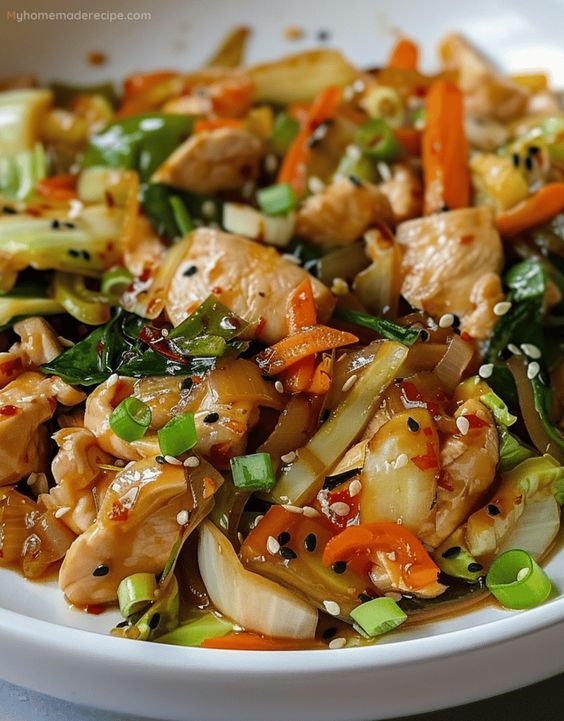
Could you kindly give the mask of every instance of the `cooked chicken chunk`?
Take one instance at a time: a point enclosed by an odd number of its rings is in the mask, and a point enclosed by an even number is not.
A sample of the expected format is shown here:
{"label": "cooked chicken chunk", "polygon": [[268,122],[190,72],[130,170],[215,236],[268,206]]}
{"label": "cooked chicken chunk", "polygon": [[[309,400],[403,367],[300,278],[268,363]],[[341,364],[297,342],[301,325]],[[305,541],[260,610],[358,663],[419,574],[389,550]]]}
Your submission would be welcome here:
{"label": "cooked chicken chunk", "polygon": [[41,425],[52,416],[58,401],[66,405],[74,405],[84,400],[84,394],[72,388],[58,378],[51,378],[37,372],[24,372],[0,391],[0,486],[10,484],[31,473],[46,470],[48,442],[46,429]]}
{"label": "cooked chicken chunk", "polygon": [[44,318],[36,317],[31,317],[20,321],[13,326],[13,330],[20,336],[21,340],[13,346],[11,350],[22,352],[30,365],[38,367],[43,364],[51,361],[63,351],[63,346],[51,325]]}
{"label": "cooked chicken chunk", "polygon": [[117,588],[122,579],[136,572],[161,573],[180,530],[177,519],[179,511],[188,511],[191,516],[210,509],[213,494],[223,480],[214,468],[203,460],[197,468],[188,470],[181,466],[157,463],[155,458],[147,458],[136,463],[118,474],[104,497],[96,521],[73,543],[66,556],[59,575],[59,585],[70,602],[79,605],[111,603],[116,600]]}
{"label": "cooked chicken chunk", "polygon": [[379,220],[389,224],[393,221],[393,215],[389,200],[384,193],[374,186],[366,183],[358,185],[347,178],[341,178],[327,187],[323,191],[308,198],[297,213],[296,233],[322,247],[349,245],[357,239],[371,226]]}
{"label": "cooked chicken chunk", "polygon": [[498,293],[499,287],[490,275],[498,274],[503,264],[503,253],[501,241],[493,222],[493,212],[488,207],[455,210],[405,222],[397,228],[397,240],[404,248],[402,294],[413,307],[419,308],[436,317],[449,313],[457,314],[468,326],[468,332],[475,333],[478,338],[486,337],[491,329],[489,310],[501,297]]}
{"label": "cooked chicken chunk", "polygon": [[496,71],[488,61],[460,34],[452,33],[443,40],[440,49],[440,54],[445,70],[455,71],[458,75],[458,85],[465,95],[466,106],[470,113],[478,117],[494,118],[503,121],[507,121],[524,113],[529,95],[527,90]]}
{"label": "cooked chicken chunk", "polygon": [[287,334],[286,310],[288,297],[304,278],[309,277],[312,283],[319,318],[322,323],[330,316],[334,302],[331,294],[327,288],[301,268],[280,256],[274,248],[267,247],[241,237],[206,228],[201,228],[192,233],[184,242],[185,250],[178,263],[176,272],[168,289],[166,305],[166,311],[173,324],[177,325],[204,300],[212,293],[223,303],[247,321],[257,324],[256,336],[266,343],[275,343]]}
{"label": "cooked chicken chunk", "polygon": [[378,189],[388,198],[395,218],[396,224],[422,215],[423,193],[422,184],[420,179],[408,165],[399,163],[392,166],[392,178],[378,185]]}
{"label": "cooked chicken chunk", "polygon": [[152,179],[154,182],[163,183],[201,194],[213,194],[219,191],[239,188],[247,181],[256,177],[260,158],[263,151],[262,143],[254,136],[245,130],[234,128],[221,128],[208,131],[202,131],[192,136],[176,149],[173,153],[157,170]]}

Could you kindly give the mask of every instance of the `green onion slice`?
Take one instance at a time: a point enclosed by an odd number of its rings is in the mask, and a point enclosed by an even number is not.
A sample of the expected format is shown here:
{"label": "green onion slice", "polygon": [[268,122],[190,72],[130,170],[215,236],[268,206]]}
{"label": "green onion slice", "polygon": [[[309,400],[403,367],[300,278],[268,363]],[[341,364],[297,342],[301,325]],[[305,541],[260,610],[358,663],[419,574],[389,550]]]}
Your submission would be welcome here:
{"label": "green onion slice", "polygon": [[183,236],[194,230],[194,225],[191,216],[182,199],[178,196],[172,196],[168,199],[178,228]]}
{"label": "green onion slice", "polygon": [[368,636],[373,637],[378,636],[393,630],[406,621],[407,616],[403,610],[390,598],[384,596],[362,604],[351,611],[351,616],[356,623]]}
{"label": "green onion slice", "polygon": [[154,595],[157,588],[157,583],[154,574],[146,573],[138,573],[122,579],[117,592],[120,611],[122,615],[126,619],[142,610],[150,603],[154,601]]}
{"label": "green onion slice", "polygon": [[270,454],[262,452],[233,458],[230,461],[231,469],[233,477],[233,482],[236,487],[250,491],[271,491],[274,486],[276,481],[271,460]]}
{"label": "green onion slice", "polygon": [[137,398],[130,396],[126,398],[115,408],[110,416],[109,422],[112,430],[118,437],[128,442],[132,442],[141,439],[145,434],[152,420],[152,413],[150,407]]}
{"label": "green onion slice", "polygon": [[159,445],[163,455],[169,455],[175,457],[194,447],[197,442],[197,436],[194,417],[194,413],[185,413],[174,417],[162,428],[158,432]]}
{"label": "green onion slice", "polygon": [[268,216],[283,215],[288,213],[296,207],[296,197],[292,188],[288,183],[282,183],[263,188],[257,192],[257,200],[261,210]]}
{"label": "green onion slice", "polygon": [[232,631],[233,627],[232,623],[211,613],[207,613],[197,619],[180,626],[176,629],[158,638],[157,643],[191,647],[196,647],[200,646],[202,642],[208,639],[221,637]]}
{"label": "green onion slice", "polygon": [[495,559],[491,566],[486,578],[486,584],[489,590],[504,607],[516,610],[522,610],[532,608],[541,604],[548,598],[552,590],[552,585],[550,579],[528,552],[522,550],[514,549],[505,552]]}
{"label": "green onion slice", "polygon": [[298,133],[300,128],[300,124],[296,119],[285,113],[281,113],[276,119],[270,141],[271,146],[274,152],[280,155],[285,154],[288,148]]}
{"label": "green onion slice", "polygon": [[176,341],[171,341],[181,354],[194,357],[221,357],[226,350],[227,342],[223,337],[216,335],[207,335],[191,339],[183,339],[181,338]]}
{"label": "green onion slice", "polygon": [[102,277],[101,282],[101,292],[106,295],[111,296],[120,296],[131,284],[133,279],[133,275],[127,268],[119,266],[105,272]]}
{"label": "green onion slice", "polygon": [[392,161],[399,155],[401,149],[390,126],[382,118],[373,118],[368,121],[357,130],[355,137],[355,141],[363,154],[381,161]]}

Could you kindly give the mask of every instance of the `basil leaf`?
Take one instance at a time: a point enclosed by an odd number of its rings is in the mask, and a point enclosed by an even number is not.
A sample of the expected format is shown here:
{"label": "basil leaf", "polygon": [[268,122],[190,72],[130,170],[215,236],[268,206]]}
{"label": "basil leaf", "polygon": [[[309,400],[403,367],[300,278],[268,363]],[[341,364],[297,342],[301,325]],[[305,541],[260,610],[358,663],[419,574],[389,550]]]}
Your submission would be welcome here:
{"label": "basil leaf", "polygon": [[416,342],[420,334],[418,330],[400,325],[390,320],[374,316],[358,311],[341,308],[337,308],[334,313],[334,317],[339,319],[374,331],[386,339],[400,342],[409,346]]}

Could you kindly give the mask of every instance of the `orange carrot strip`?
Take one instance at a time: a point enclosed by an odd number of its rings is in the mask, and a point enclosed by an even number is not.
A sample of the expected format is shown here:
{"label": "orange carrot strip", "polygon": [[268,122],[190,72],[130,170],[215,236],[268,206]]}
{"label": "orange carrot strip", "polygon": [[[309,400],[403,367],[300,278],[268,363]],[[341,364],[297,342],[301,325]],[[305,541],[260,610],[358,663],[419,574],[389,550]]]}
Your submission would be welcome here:
{"label": "orange carrot strip", "polygon": [[[296,288],[289,298],[287,315],[288,321],[288,334],[294,334],[302,329],[316,324],[316,310],[312,286],[309,278],[305,278]],[[295,364],[285,372],[282,378],[286,392],[296,394],[304,391],[308,388],[314,377],[315,359],[313,355],[307,357]]]}
{"label": "orange carrot strip", "polygon": [[393,68],[405,70],[413,70],[417,69],[419,52],[418,46],[411,40],[402,36],[396,43],[392,49],[388,61],[387,66]]}
{"label": "orange carrot strip", "polygon": [[549,183],[512,208],[498,215],[495,222],[499,233],[506,237],[510,237],[549,220],[555,215],[564,210],[564,182]]}
{"label": "orange carrot strip", "polygon": [[308,390],[313,381],[315,368],[315,357],[310,355],[297,362],[281,374],[281,378],[286,393],[296,394]]}
{"label": "orange carrot strip", "polygon": [[337,86],[328,86],[316,97],[311,106],[302,128],[290,146],[284,158],[278,177],[278,183],[290,183],[297,195],[302,195],[306,188],[307,168],[310,152],[307,141],[312,132],[323,122],[333,116],[341,100],[341,89]]}
{"label": "orange carrot strip", "polygon": [[36,191],[44,197],[57,201],[64,201],[73,199],[77,197],[76,190],[76,176],[72,175],[58,175],[38,180],[36,184]]}
{"label": "orange carrot strip", "polygon": [[331,376],[331,372],[332,360],[330,356],[325,356],[317,365],[313,374],[313,377],[309,386],[308,392],[315,395],[324,395],[330,390],[332,377]]}
{"label": "orange carrot strip", "polygon": [[438,79],[432,86],[427,97],[426,105],[425,128],[423,132],[422,147],[423,170],[425,185],[425,214],[432,214],[445,208],[452,209],[468,207],[470,199],[470,185],[468,163],[468,151],[464,128],[463,94],[453,82]]}
{"label": "orange carrot strip", "polygon": [[358,337],[350,333],[322,325],[317,325],[312,327],[305,328],[297,333],[287,337],[258,354],[256,358],[256,362],[262,370],[270,374],[277,374],[306,357],[316,353],[358,342]]}
{"label": "orange carrot strip", "polygon": [[421,155],[422,141],[422,132],[416,128],[404,127],[394,128],[393,130],[395,138],[406,152],[410,155],[417,156]]}
{"label": "orange carrot strip", "polygon": [[195,134],[205,130],[212,130],[222,128],[240,128],[244,126],[244,121],[234,118],[223,118],[203,119],[203,118],[195,121],[193,130]]}
{"label": "orange carrot strip", "polygon": [[314,641],[316,639],[306,640],[275,638],[271,638],[248,632],[240,632],[238,633],[230,633],[222,637],[206,639],[201,644],[202,648],[239,650],[270,651],[298,650],[323,647],[322,643]]}

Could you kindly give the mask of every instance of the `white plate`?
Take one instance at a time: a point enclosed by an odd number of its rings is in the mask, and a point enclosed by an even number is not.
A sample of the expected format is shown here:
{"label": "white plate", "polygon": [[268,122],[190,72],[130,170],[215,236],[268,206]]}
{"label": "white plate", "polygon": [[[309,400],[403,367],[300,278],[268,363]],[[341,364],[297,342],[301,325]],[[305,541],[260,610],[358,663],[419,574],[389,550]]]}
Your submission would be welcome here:
{"label": "white plate", "polygon": [[[92,617],[68,609],[54,584],[31,584],[9,571],[0,571],[0,675],[9,681],[76,702],[116,711],[182,721],[264,721],[357,721],[397,716],[466,702],[531,683],[564,669],[564,598],[559,597],[537,609],[519,614],[502,611],[492,606],[390,636],[376,647],[317,652],[256,653],[174,648],[115,639],[104,635],[114,622],[115,614]],[[376,64],[384,59],[397,27],[424,43],[426,65],[432,67],[436,40],[450,29],[460,29],[509,69],[550,68],[553,80],[564,85],[564,49],[561,34],[564,5],[560,0],[473,0],[472,4],[451,0],[282,0],[205,0],[148,2],[144,0],[121,0],[119,11],[152,12],[151,21],[35,20],[4,22],[0,59],[3,75],[34,71],[44,78],[88,82],[121,77],[127,72],[167,67],[192,69],[208,55],[223,32],[237,24],[250,24],[256,31],[251,50],[253,59],[263,59],[313,45],[315,32],[329,29],[333,41],[357,63]],[[564,588],[564,552],[559,553],[548,563],[548,572],[558,588]],[[296,24],[309,31],[306,39],[292,44],[282,38],[283,27]],[[99,69],[86,64],[89,51],[107,52],[109,63]],[[47,4],[19,0],[18,11],[36,12]],[[82,5],[82,10],[106,9],[114,4],[104,1]],[[64,8],[61,2],[49,4],[51,10]],[[67,10],[78,9],[68,0]]]}

